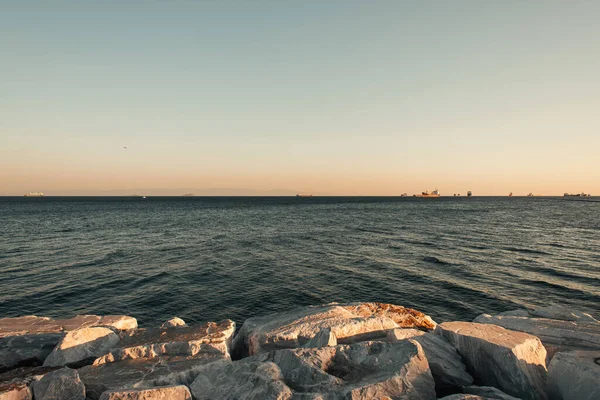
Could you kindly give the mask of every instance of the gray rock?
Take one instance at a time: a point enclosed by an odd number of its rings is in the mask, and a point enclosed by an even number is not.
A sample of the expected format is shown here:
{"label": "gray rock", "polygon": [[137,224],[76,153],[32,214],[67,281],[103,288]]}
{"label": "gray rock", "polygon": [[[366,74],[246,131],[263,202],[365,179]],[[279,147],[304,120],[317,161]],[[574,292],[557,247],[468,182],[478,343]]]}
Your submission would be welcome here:
{"label": "gray rock", "polygon": [[167,328],[180,327],[187,326],[187,325],[183,319],[177,317],[173,317],[161,325],[161,328]]}
{"label": "gray rock", "polygon": [[207,365],[200,370],[198,376],[190,387],[195,399],[278,399],[367,399],[394,398],[427,400],[436,398],[433,379],[426,358],[420,345],[416,342],[407,340],[395,343],[375,342],[364,342],[333,347],[286,349],[263,353],[234,362],[223,362]]}
{"label": "gray rock", "polygon": [[600,351],[573,351],[571,352],[560,352],[555,355],[549,366],[549,375],[548,382],[549,392],[552,398],[556,399],[571,400],[595,400],[600,399]]}
{"label": "gray rock", "polygon": [[102,327],[94,327],[90,328],[84,328],[68,332],[61,340],[49,356],[45,359],[44,366],[53,366],[76,365],[104,354],[119,342],[119,337],[110,329]]}
{"label": "gray rock", "polygon": [[440,398],[439,400],[493,400],[489,398],[471,394],[458,393]]}
{"label": "gray rock", "polygon": [[329,328],[326,328],[321,330],[310,340],[301,347],[308,348],[315,348],[331,346],[337,346],[337,339],[334,335]]}
{"label": "gray rock", "polygon": [[119,391],[109,391],[105,392],[100,396],[100,400],[192,400],[192,399],[189,389],[183,385],[174,385],[172,386],[166,386],[147,389],[130,389]]}
{"label": "gray rock", "polygon": [[361,303],[339,304],[334,303],[324,305],[298,308],[292,311],[247,319],[234,340],[234,359],[278,349],[301,347],[323,329],[330,329],[337,339],[338,343],[346,344],[369,340],[384,339],[388,330],[405,327],[410,328],[431,329],[435,328],[435,322],[429,317],[418,311],[390,304],[376,303]]}
{"label": "gray rock", "polygon": [[140,329],[122,334],[120,343],[94,362],[95,365],[122,360],[142,358],[151,358],[159,356],[177,356],[194,357],[214,353],[223,357],[229,357],[230,346],[235,329],[235,324],[231,319],[218,322],[210,322],[198,326],[180,327],[176,329],[167,328],[155,329]]}
{"label": "gray rock", "polygon": [[508,400],[520,400],[517,398],[509,395],[494,387],[488,386],[469,386],[467,387],[463,387],[463,392],[467,394],[475,395],[480,396],[487,399]]}
{"label": "gray rock", "polygon": [[61,400],[65,399],[74,400],[85,400],[85,388],[78,375],[77,371],[69,368],[65,368],[50,372],[38,381],[33,382],[33,395],[36,400]]}
{"label": "gray rock", "polygon": [[11,336],[0,338],[0,373],[18,367],[41,365],[64,335],[63,333],[49,333],[45,334],[32,334],[17,336]]}
{"label": "gray rock", "polygon": [[126,316],[112,316],[80,315],[73,318],[67,319],[54,319],[46,317],[28,316],[13,318],[4,318],[0,319],[0,338],[10,336],[16,336],[30,334],[64,332],[88,327],[101,326],[112,328],[116,330],[133,329],[137,328],[137,319]]}
{"label": "gray rock", "polygon": [[[474,320],[478,323],[498,325],[510,330],[528,333],[539,337],[542,342],[548,351],[550,359],[557,351],[582,350],[600,350],[600,322],[592,322],[584,316],[575,321],[569,320],[542,318],[510,316],[504,315],[492,316],[488,314],[482,314]],[[548,315],[552,315],[557,316],[557,314],[552,314],[544,312]],[[585,314],[573,313],[573,315],[583,315]],[[561,318],[569,318],[566,314]]]}
{"label": "gray rock", "polygon": [[204,364],[223,360],[223,356],[211,355],[203,355],[202,357],[187,359],[183,357],[162,357],[133,359],[96,365],[86,366],[78,370],[80,377],[86,388],[88,399],[97,400],[103,392],[130,389],[137,389],[150,388],[158,386],[179,385],[190,385]]}
{"label": "gray rock", "polygon": [[473,377],[469,374],[461,356],[457,353],[456,349],[441,336],[412,329],[396,329],[388,333],[388,340],[393,343],[411,338],[419,343],[422,347],[429,364],[431,372],[436,384],[436,389],[440,392],[447,388],[467,386],[473,384]]}
{"label": "gray rock", "polygon": [[527,400],[546,399],[546,351],[539,339],[526,333],[510,331],[499,326],[464,322],[447,322],[437,326],[436,333],[447,339],[456,349],[462,357],[469,371],[477,384],[496,387],[511,395]]}

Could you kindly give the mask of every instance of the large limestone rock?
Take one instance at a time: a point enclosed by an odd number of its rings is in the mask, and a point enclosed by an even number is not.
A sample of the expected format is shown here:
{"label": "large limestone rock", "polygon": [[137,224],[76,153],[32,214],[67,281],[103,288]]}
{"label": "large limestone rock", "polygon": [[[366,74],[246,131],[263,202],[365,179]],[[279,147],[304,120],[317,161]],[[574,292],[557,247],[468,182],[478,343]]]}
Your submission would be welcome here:
{"label": "large limestone rock", "polygon": [[161,328],[170,328],[187,326],[187,325],[183,319],[177,317],[173,317],[165,322],[161,325]]}
{"label": "large limestone rock", "polygon": [[430,373],[428,363],[421,347],[417,342],[407,340],[398,343],[366,342],[331,347],[286,349],[263,353],[234,362],[222,362],[207,365],[200,370],[198,376],[190,387],[195,399],[279,399],[379,399],[387,397],[395,399],[417,399],[424,400],[436,398],[433,379]]}
{"label": "large limestone rock", "polygon": [[528,311],[523,309],[515,312],[508,312],[495,316],[483,313],[474,320],[478,323],[498,325],[510,330],[528,333],[539,337],[548,351],[550,359],[557,351],[582,350],[600,350],[600,323],[588,314],[568,310],[563,307],[553,306]]}
{"label": "large limestone rock", "polygon": [[93,327],[91,328],[84,328],[68,332],[61,340],[44,362],[44,366],[53,366],[76,365],[87,360],[92,359],[104,354],[119,342],[119,338],[111,329],[100,327]]}
{"label": "large limestone rock", "polygon": [[182,327],[175,329],[168,328],[154,329],[140,329],[122,334],[122,338],[118,345],[94,362],[95,365],[122,360],[141,358],[151,358],[159,356],[177,356],[194,357],[209,353],[216,353],[223,357],[229,357],[230,346],[235,329],[235,323],[229,319],[219,322],[210,322],[198,326]]}
{"label": "large limestone rock", "polygon": [[41,365],[64,335],[63,333],[49,333],[47,334],[32,334],[0,338],[0,373],[11,369],[20,367]]}
{"label": "large limestone rock", "polygon": [[561,352],[557,353],[550,363],[549,368],[548,387],[552,398],[559,400],[585,400],[600,399],[600,351],[573,351],[571,352]]}
{"label": "large limestone rock", "polygon": [[57,369],[57,367],[43,367],[37,366],[35,367],[19,367],[0,374],[0,400],[12,400],[31,399],[33,395],[31,392],[31,384],[36,381],[42,378],[44,375]]}
{"label": "large limestone rock", "polygon": [[192,399],[189,389],[183,385],[175,385],[173,386],[168,386],[145,389],[131,389],[119,391],[109,391],[105,392],[100,396],[100,400],[192,400]]}
{"label": "large limestone rock", "polygon": [[337,339],[338,343],[351,343],[385,338],[388,330],[402,327],[428,330],[435,328],[435,322],[429,317],[419,311],[390,304],[376,303],[362,303],[338,304],[334,303],[320,306],[303,307],[287,312],[258,317],[249,318],[243,325],[234,341],[234,358],[239,358],[276,349],[293,348],[300,347],[317,335],[323,329],[330,329]]}
{"label": "large limestone rock", "polygon": [[436,384],[436,389],[441,392],[448,388],[467,386],[473,384],[473,377],[469,374],[461,356],[457,353],[456,349],[441,336],[413,329],[396,329],[388,332],[387,340],[393,343],[404,340],[411,339],[417,341],[422,347],[429,364],[431,372]]}
{"label": "large limestone rock", "polygon": [[89,399],[96,400],[106,391],[121,391],[127,389],[139,389],[173,385],[190,385],[203,365],[225,359],[221,356],[214,354],[199,357],[187,359],[183,357],[167,357],[143,358],[86,366],[77,371],[86,388],[86,394]]}
{"label": "large limestone rock", "polygon": [[498,326],[492,325],[463,322],[446,322],[437,326],[436,333],[442,336],[451,343],[462,357],[469,371],[477,384],[496,387],[511,395],[519,397],[525,400],[545,399],[546,378],[547,374],[546,363],[546,351],[538,338],[525,333],[510,331]]}
{"label": "large limestone rock", "polygon": [[85,388],[78,375],[77,371],[69,368],[64,368],[48,373],[38,381],[33,382],[33,395],[36,400],[61,400],[65,399],[74,400],[85,400]]}
{"label": "large limestone rock", "polygon": [[80,315],[73,318],[67,319],[54,319],[46,317],[27,316],[12,318],[4,318],[0,319],[0,337],[14,336],[30,334],[42,333],[65,332],[88,327],[99,326],[111,328],[117,330],[137,329],[137,319],[127,316],[107,316],[85,315]]}

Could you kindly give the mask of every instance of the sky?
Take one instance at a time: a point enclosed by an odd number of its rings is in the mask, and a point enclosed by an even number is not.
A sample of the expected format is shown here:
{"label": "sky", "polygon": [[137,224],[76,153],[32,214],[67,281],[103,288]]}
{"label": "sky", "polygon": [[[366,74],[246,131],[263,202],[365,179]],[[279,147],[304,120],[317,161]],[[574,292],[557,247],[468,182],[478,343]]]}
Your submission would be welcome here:
{"label": "sky", "polygon": [[0,0],[0,195],[14,195],[42,191],[49,195],[183,194],[192,189],[201,194],[247,194],[400,195],[438,188],[443,195],[471,192],[482,195],[528,194],[553,195],[581,191],[600,194],[600,1],[438,1],[270,0],[56,1]]}

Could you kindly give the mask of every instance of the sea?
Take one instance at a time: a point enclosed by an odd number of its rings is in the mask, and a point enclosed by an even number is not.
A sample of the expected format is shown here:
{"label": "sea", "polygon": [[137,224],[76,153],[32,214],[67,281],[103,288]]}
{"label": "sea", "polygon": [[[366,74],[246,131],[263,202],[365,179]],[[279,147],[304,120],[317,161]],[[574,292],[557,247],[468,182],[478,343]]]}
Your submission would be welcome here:
{"label": "sea", "polygon": [[241,324],[246,318],[322,303],[376,301],[412,307],[428,314],[437,321],[470,320],[482,313],[492,314],[513,309],[560,304],[600,317],[600,198],[516,197],[443,197],[435,199],[400,197],[187,197],[48,197],[42,198],[0,197],[0,318],[27,315],[69,317],[78,314],[124,314],[136,317],[141,326],[155,326],[176,315],[191,323],[230,318]]}

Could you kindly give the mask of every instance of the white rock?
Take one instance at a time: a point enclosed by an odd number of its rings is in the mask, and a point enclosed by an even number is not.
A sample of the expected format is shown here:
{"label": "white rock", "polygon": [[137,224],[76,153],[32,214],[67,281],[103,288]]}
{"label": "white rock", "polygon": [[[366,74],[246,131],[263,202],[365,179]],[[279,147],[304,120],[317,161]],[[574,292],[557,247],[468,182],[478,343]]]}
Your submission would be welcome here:
{"label": "white rock", "polygon": [[456,349],[441,336],[412,329],[397,329],[392,331],[388,332],[388,339],[391,343],[403,340],[411,339],[416,341],[421,345],[426,356],[438,391],[442,391],[447,388],[467,386],[473,384],[473,378],[468,372],[461,356],[457,353]]}
{"label": "white rock", "polygon": [[138,327],[137,319],[129,316],[117,315],[108,315],[100,318],[97,326],[109,327],[119,331],[137,329]]}
{"label": "white rock", "polygon": [[45,333],[66,332],[83,328],[97,326],[109,327],[118,330],[134,329],[137,328],[137,319],[127,316],[113,315],[101,317],[96,315],[79,315],[69,319],[54,319],[46,317],[30,316],[26,316],[14,318],[4,318],[0,319],[0,338],[10,336]]}
{"label": "white rock", "polygon": [[567,400],[596,400],[600,399],[600,351],[574,351],[570,352],[560,352],[555,355],[549,366],[548,388],[552,398]]}
{"label": "white rock", "polygon": [[546,363],[546,351],[539,339],[526,333],[510,331],[499,326],[464,322],[447,322],[437,326],[436,333],[447,339],[456,349],[463,358],[469,372],[478,384],[496,387],[511,395],[527,400],[546,399],[545,391],[547,374]]}
{"label": "white rock", "polygon": [[275,349],[292,348],[300,347],[310,340],[322,329],[330,329],[337,339],[338,343],[352,343],[368,340],[385,339],[388,330],[402,327],[411,328],[431,329],[435,328],[435,322],[429,317],[418,311],[390,304],[376,303],[362,303],[340,304],[334,303],[320,306],[304,307],[287,312],[247,319],[234,340],[234,357],[239,358]]}
{"label": "white rock", "polygon": [[318,332],[309,342],[305,343],[302,347],[309,348],[315,348],[331,346],[337,346],[337,339],[328,327]]}
{"label": "white rock", "polygon": [[388,397],[394,399],[436,399],[434,385],[426,358],[420,345],[414,341],[407,340],[395,343],[375,342],[365,342],[331,347],[286,349],[263,353],[234,362],[223,362],[207,365],[200,369],[197,377],[190,387],[194,398],[198,400],[205,399],[239,400],[252,399],[335,399],[371,400]]}
{"label": "white rock", "polygon": [[187,326],[187,325],[183,319],[177,317],[173,317],[161,325],[161,328],[167,328],[180,327]]}
{"label": "white rock", "polygon": [[68,332],[61,340],[49,356],[45,359],[44,366],[53,366],[76,365],[81,362],[85,362],[87,359],[94,358],[104,354],[119,342],[119,337],[110,329],[102,327],[94,327],[90,328],[84,328]]}
{"label": "white rock", "polygon": [[183,385],[175,385],[171,386],[167,386],[144,389],[129,389],[118,391],[106,391],[100,396],[100,400],[192,400],[192,399],[189,389]]}
{"label": "white rock", "polygon": [[78,375],[77,371],[69,368],[64,368],[48,373],[38,381],[33,382],[33,395],[36,400],[62,400],[66,399],[73,400],[85,400],[85,388]]}
{"label": "white rock", "polygon": [[180,327],[176,329],[167,328],[155,329],[140,329],[123,333],[119,344],[94,361],[95,365],[122,360],[142,358],[151,358],[161,356],[171,356],[194,357],[209,353],[214,353],[226,358],[230,357],[229,351],[233,335],[235,331],[235,324],[231,319],[218,322],[210,322],[196,326]]}

